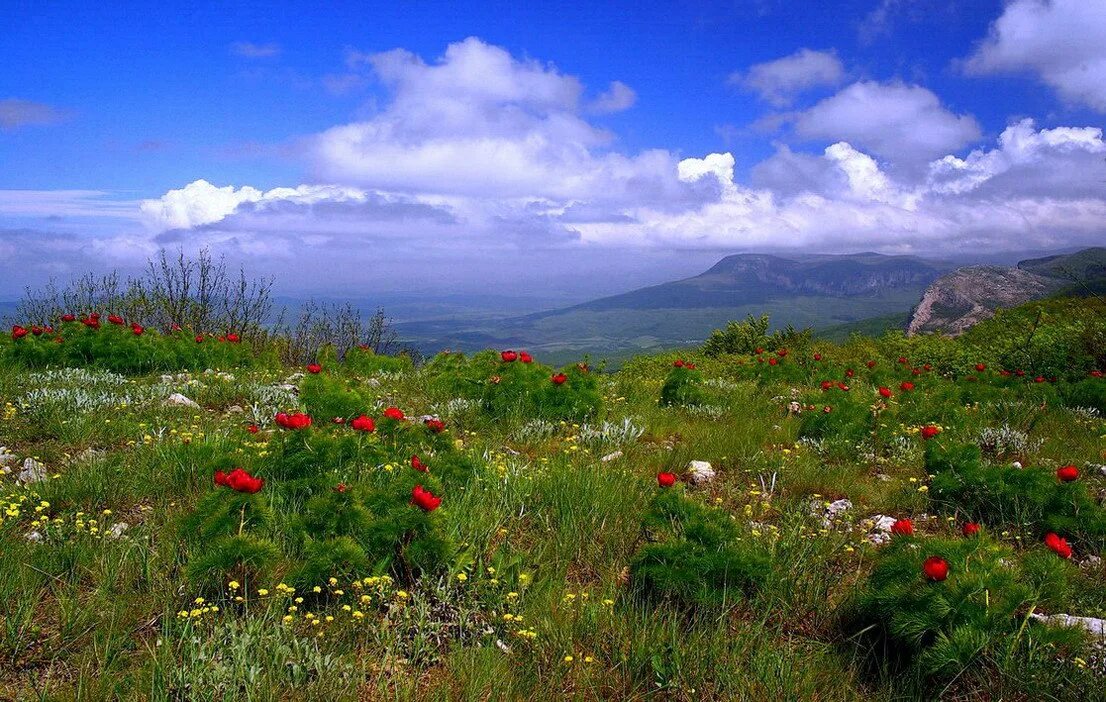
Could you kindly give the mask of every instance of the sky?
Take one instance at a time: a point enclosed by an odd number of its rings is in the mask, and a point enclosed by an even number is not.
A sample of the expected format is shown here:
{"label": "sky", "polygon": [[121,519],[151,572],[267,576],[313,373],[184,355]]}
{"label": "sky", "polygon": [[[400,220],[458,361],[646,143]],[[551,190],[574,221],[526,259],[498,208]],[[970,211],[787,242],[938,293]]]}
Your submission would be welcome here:
{"label": "sky", "polygon": [[698,272],[723,255],[745,251],[844,253],[862,251],[968,258],[1106,244],[1106,0],[733,0],[722,2],[480,3],[451,2],[261,3],[0,2],[0,299],[45,281],[114,268],[133,271],[160,248],[209,249],[258,274],[275,275],[280,292],[368,296],[386,293],[590,297]]}

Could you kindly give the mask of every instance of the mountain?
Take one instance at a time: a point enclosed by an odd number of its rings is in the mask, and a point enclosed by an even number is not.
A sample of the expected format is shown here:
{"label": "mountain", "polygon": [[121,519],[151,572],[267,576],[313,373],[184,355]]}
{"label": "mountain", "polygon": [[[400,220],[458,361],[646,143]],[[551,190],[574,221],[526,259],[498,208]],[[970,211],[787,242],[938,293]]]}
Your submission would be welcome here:
{"label": "mountain", "polygon": [[774,328],[787,325],[821,328],[850,323],[874,317],[908,314],[927,285],[954,266],[915,257],[865,253],[845,255],[796,255],[739,254],[725,257],[700,275],[569,306],[526,315],[465,321],[445,319],[397,324],[401,338],[428,353],[445,348],[468,350],[491,347],[520,347],[542,352],[545,358],[565,358],[585,352],[607,356],[630,350],[670,348],[701,343],[713,329],[750,314],[770,314]]}
{"label": "mountain", "polygon": [[1082,295],[1101,290],[1106,279],[1106,248],[1091,248],[1075,253],[1022,260],[1015,267],[993,266],[971,266],[959,268],[935,280],[927,289],[912,314],[907,330],[908,334],[939,332],[956,335],[982,320],[990,318],[997,309],[1014,306],[1055,294]]}

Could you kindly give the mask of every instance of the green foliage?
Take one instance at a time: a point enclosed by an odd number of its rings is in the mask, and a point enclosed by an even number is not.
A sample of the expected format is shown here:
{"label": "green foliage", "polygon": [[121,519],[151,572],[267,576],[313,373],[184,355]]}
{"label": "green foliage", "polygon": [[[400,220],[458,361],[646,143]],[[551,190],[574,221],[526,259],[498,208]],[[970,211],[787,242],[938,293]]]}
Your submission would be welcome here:
{"label": "green foliage", "polygon": [[300,397],[309,414],[321,421],[330,421],[335,418],[350,419],[368,412],[373,405],[374,398],[363,395],[358,386],[358,381],[330,373],[326,365],[322,373],[314,374],[307,374],[300,384]]}
{"label": "green foliage", "polygon": [[1009,525],[1025,530],[1031,537],[1039,538],[1049,531],[1074,540],[1100,552],[1106,539],[1106,512],[1089,493],[1083,480],[1065,483],[1058,480],[1053,471],[1034,467],[1018,468],[1008,464],[994,465],[982,462],[980,449],[971,445],[943,445],[938,441],[928,441],[925,449],[926,469],[933,477],[929,491],[935,502],[946,511],[963,513],[974,519],[996,526]]}
{"label": "green foliage", "polygon": [[678,405],[687,406],[704,405],[705,396],[701,388],[702,380],[702,374],[698,369],[689,368],[685,365],[672,367],[662,386],[659,401],[661,405],[666,406]]}
{"label": "green foliage", "polygon": [[[846,633],[868,653],[881,660],[912,667],[922,675],[948,680],[979,660],[1002,658],[1018,645],[1051,644],[1070,651],[1083,641],[1078,632],[1041,626],[1027,620],[1032,608],[1053,603],[1056,583],[1070,576],[1070,566],[1061,563],[1044,569],[1035,564],[1028,575],[1011,548],[983,536],[955,539],[898,537],[881,550],[875,566],[860,592],[843,608],[842,621]],[[948,563],[948,579],[931,582],[923,573],[923,561],[936,555]]]}
{"label": "green foliage", "polygon": [[767,333],[769,326],[769,315],[762,315],[758,318],[749,314],[743,322],[730,321],[724,329],[717,329],[713,330],[701,349],[704,354],[711,357],[723,355],[747,355],[755,353],[756,349],[765,347],[768,341]]}
{"label": "green foliage", "polygon": [[342,370],[349,374],[365,376],[385,372],[407,372],[413,370],[414,365],[410,357],[406,355],[391,356],[374,353],[369,347],[355,346],[347,352],[342,362]]}
{"label": "green foliage", "polygon": [[703,506],[683,494],[682,488],[662,489],[653,500],[645,517],[644,525],[653,542],[642,547],[631,561],[631,575],[636,593],[645,598],[672,602],[684,607],[715,607],[733,603],[755,592],[765,580],[770,566],[767,554],[751,540],[740,541],[736,526],[724,512]]}

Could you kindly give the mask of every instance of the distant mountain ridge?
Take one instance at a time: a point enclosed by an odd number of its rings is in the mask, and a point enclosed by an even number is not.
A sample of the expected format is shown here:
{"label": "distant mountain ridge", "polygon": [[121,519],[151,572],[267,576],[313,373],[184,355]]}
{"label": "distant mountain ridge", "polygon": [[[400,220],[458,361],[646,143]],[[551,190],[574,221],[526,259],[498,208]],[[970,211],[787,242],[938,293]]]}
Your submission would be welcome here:
{"label": "distant mountain ridge", "polygon": [[1014,306],[1062,292],[1077,295],[1092,291],[1106,281],[1106,248],[1096,247],[1074,253],[1022,260],[1015,267],[999,266],[971,266],[959,268],[935,280],[927,289],[912,313],[907,329],[908,335],[929,332],[939,332],[954,335],[961,333],[969,327],[994,315],[996,309]]}

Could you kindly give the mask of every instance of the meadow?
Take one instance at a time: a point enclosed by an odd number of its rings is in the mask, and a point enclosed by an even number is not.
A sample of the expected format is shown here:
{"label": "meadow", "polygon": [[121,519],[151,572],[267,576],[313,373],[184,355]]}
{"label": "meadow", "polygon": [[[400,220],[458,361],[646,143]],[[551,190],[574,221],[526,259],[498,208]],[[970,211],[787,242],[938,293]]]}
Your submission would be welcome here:
{"label": "meadow", "polygon": [[613,373],[587,358],[556,368],[520,349],[438,355],[421,363],[354,345],[319,345],[297,362],[277,342],[244,329],[153,324],[113,310],[69,309],[20,322],[0,345],[0,700],[826,700],[951,699],[1093,700],[1106,698],[1106,568],[1101,560],[1106,542],[1106,303],[1063,297],[1004,311],[956,339],[890,333],[831,342],[794,329],[773,333],[753,318],[718,331],[700,348],[638,356]]}

